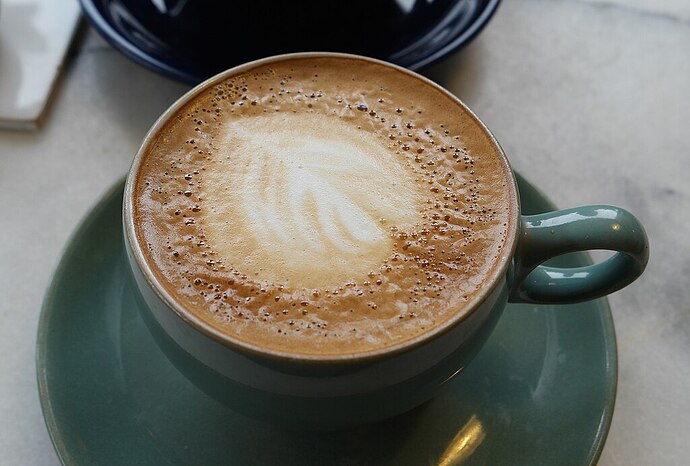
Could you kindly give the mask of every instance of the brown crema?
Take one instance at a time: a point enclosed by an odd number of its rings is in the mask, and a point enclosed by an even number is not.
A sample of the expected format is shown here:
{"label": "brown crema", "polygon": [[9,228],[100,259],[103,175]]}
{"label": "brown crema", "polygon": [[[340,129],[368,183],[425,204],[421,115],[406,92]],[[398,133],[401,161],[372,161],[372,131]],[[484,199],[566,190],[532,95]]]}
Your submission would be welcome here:
{"label": "brown crema", "polygon": [[199,91],[166,122],[145,148],[134,183],[135,232],[155,277],[183,307],[224,334],[259,348],[295,354],[320,355],[358,354],[396,345],[424,334],[463,312],[500,262],[515,204],[511,175],[495,141],[471,113],[443,91],[415,77],[379,63],[343,57],[300,57],[259,65]]}

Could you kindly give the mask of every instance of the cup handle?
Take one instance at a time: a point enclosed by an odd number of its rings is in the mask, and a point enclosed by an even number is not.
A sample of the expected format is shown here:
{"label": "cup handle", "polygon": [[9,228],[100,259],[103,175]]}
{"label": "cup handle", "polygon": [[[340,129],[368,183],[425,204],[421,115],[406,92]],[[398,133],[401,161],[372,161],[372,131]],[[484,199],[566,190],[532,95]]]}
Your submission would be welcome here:
{"label": "cup handle", "polygon": [[[649,251],[648,241],[643,227],[632,214],[621,208],[604,205],[594,205],[539,214],[522,216],[521,234],[515,257],[509,302],[564,304],[590,300],[612,293],[628,285],[641,275],[648,261]],[[614,255],[603,262],[582,267],[562,268],[539,265],[547,260],[566,253],[597,249],[616,251]]]}

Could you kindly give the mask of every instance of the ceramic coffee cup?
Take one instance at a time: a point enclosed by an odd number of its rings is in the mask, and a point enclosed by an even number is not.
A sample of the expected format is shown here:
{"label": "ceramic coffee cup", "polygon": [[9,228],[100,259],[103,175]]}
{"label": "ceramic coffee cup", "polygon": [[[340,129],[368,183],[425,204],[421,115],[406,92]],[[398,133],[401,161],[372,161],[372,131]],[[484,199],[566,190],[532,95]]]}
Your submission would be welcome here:
{"label": "ceramic coffee cup", "polygon": [[[338,427],[379,420],[405,412],[435,396],[449,380],[460,373],[484,344],[508,302],[569,303],[598,298],[625,287],[642,273],[648,260],[648,243],[643,227],[633,215],[616,206],[596,205],[527,216],[521,216],[515,179],[505,155],[487,128],[462,102],[438,85],[406,69],[368,58],[332,53],[303,53],[267,58],[233,68],[195,87],[169,108],[151,128],[133,162],[124,194],[124,237],[132,275],[140,294],[144,320],[167,357],[185,376],[205,392],[242,413],[291,426]],[[468,147],[442,145],[437,155],[457,164],[457,181],[482,177],[481,158],[491,165],[485,170],[488,183],[467,194],[467,202],[473,202],[472,193],[490,191],[502,199],[497,227],[501,237],[489,238],[487,244],[498,245],[486,271],[462,305],[452,302],[444,319],[395,342],[350,351],[346,349],[328,353],[291,350],[289,346],[273,347],[271,341],[250,341],[220,327],[191,309],[183,297],[198,285],[216,313],[216,303],[225,300],[218,288],[198,278],[179,283],[179,294],[165,279],[155,258],[171,253],[171,266],[180,265],[183,276],[192,265],[184,263],[190,253],[178,250],[173,237],[156,236],[154,228],[143,227],[143,212],[182,222],[180,228],[196,228],[194,217],[175,210],[162,193],[171,186],[158,187],[141,177],[161,154],[177,151],[175,144],[200,144],[198,140],[177,134],[190,118],[189,130],[201,136],[205,123],[222,119],[221,110],[197,103],[207,97],[242,114],[253,106],[272,105],[289,93],[291,78],[313,62],[319,65],[318,86],[353,90],[375,80],[374,91],[387,94],[366,104],[350,105],[339,98],[328,105],[342,104],[344,119],[370,118],[370,125],[390,124],[396,114],[409,115],[408,129],[440,119],[428,112],[451,112],[441,118],[454,124],[436,126],[438,137],[409,157],[419,162],[425,157],[424,173],[436,177],[444,160],[426,156],[458,131],[474,135],[464,142],[462,134],[456,137]],[[189,183],[189,190],[171,191],[169,202],[195,202],[198,175],[201,185],[211,183],[205,166],[192,172],[181,156],[162,163],[171,182]],[[246,77],[248,84],[237,92],[253,92],[253,76],[264,77],[285,68],[291,70],[279,95],[233,100],[221,91],[243,87],[221,87],[223,83]],[[542,264],[550,258],[570,252],[602,249],[616,251],[610,258],[598,264],[571,269],[554,268]],[[292,93],[288,105],[304,104],[304,115],[311,115],[320,104],[314,92],[306,101]],[[195,163],[214,164],[214,155],[194,145]],[[397,141],[389,143],[392,153],[406,157],[412,147]],[[196,211],[213,210],[206,195],[189,206]],[[443,230],[438,227],[432,237],[443,242],[450,216],[446,215]],[[483,209],[468,225],[491,218],[491,209]],[[311,123],[331,117],[326,115],[314,120],[286,110],[287,118],[307,119]],[[282,128],[258,140],[279,140],[285,134]],[[256,131],[263,131],[272,116],[262,117]],[[394,100],[391,112],[390,118],[383,107],[387,100]],[[239,135],[222,140],[234,145]],[[416,135],[400,131],[401,139]],[[142,196],[156,203],[143,205]],[[205,289],[217,294],[215,303]],[[390,280],[383,269],[383,284]],[[448,172],[445,183],[456,176]],[[239,141],[241,147],[255,147]],[[209,147],[219,147],[216,139]],[[478,155],[476,166],[471,154]]]}

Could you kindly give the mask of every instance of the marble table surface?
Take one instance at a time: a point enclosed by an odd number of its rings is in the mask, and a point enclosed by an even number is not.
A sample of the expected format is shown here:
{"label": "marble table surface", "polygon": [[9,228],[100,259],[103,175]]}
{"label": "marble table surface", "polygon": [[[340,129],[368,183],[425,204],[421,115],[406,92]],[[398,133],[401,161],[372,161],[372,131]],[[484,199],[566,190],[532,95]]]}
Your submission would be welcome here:
{"label": "marble table surface", "polygon": [[[514,167],[546,192],[561,207],[593,203],[613,203],[633,211],[646,226],[651,244],[651,259],[645,275],[634,284],[610,297],[618,337],[619,385],[612,427],[599,464],[606,466],[640,464],[669,465],[690,464],[690,240],[690,185],[687,181],[690,144],[690,2],[639,0],[505,0],[490,24],[470,46],[425,73],[463,99],[490,127],[508,154]],[[41,417],[34,366],[36,330],[42,298],[65,241],[87,210],[128,168],[133,155],[149,126],[187,87],[145,70],[110,47],[88,28],[79,37],[42,129],[36,132],[0,132],[0,322],[0,464],[45,465],[59,464]]]}

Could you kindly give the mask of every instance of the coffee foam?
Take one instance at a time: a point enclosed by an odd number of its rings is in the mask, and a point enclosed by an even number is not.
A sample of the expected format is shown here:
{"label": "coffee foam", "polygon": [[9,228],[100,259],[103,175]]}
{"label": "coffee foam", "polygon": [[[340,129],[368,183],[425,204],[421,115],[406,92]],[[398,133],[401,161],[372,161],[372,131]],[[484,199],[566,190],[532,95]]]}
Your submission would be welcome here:
{"label": "coffee foam", "polygon": [[462,313],[496,267],[512,222],[515,197],[508,168],[499,156],[496,144],[473,117],[448,96],[429,85],[383,65],[351,59],[311,58],[276,62],[254,68],[202,90],[163,125],[142,153],[134,189],[135,232],[156,278],[187,310],[225,334],[255,346],[296,354],[326,355],[367,352],[407,341]]}
{"label": "coffee foam", "polygon": [[317,288],[339,285],[376,269],[392,252],[392,242],[387,227],[408,228],[421,220],[420,210],[424,199],[412,176],[394,158],[386,146],[372,134],[366,133],[335,117],[287,113],[243,118],[229,123],[222,132],[221,143],[224,153],[214,160],[212,169],[207,170],[201,195],[211,207],[202,216],[208,241],[221,257],[235,258],[234,265],[259,279],[298,287]]}

